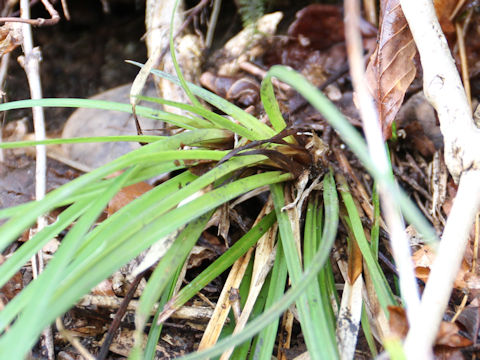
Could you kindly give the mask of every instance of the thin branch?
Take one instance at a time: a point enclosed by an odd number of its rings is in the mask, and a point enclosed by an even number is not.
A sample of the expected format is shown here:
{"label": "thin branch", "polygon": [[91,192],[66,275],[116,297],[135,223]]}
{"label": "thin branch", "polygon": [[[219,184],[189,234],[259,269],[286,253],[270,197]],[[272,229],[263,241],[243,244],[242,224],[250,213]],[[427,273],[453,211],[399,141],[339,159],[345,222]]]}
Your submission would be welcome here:
{"label": "thin branch", "polygon": [[[2,101],[5,99],[4,87],[9,63],[10,61],[10,53],[7,53],[2,56],[0,63],[0,89]],[[5,118],[6,114],[4,113],[2,117],[1,123],[0,126],[0,143],[3,142],[3,127],[5,123]],[[4,153],[3,149],[0,149],[0,162],[4,162]]]}
{"label": "thin branch", "polygon": [[445,143],[445,162],[455,181],[459,183],[459,188],[439,245],[436,258],[432,266],[429,278],[424,291],[418,317],[415,321],[410,323],[411,327],[405,342],[405,350],[407,358],[418,359],[427,359],[432,357],[431,349],[451,293],[453,284],[462,260],[475,215],[480,205],[480,131],[474,124],[470,108],[456,67],[444,35],[438,22],[431,0],[400,0],[401,5],[419,52],[423,70],[424,91],[427,98],[437,111],[440,122],[440,126]]}
{"label": "thin branch", "polygon": [[[41,57],[41,53],[39,48],[33,48],[33,43],[31,25],[27,23],[21,24],[23,39],[22,45],[24,54],[17,59],[26,72],[32,99],[41,99],[42,95],[41,82],[39,72],[39,64]],[[46,146],[36,146],[35,194],[36,200],[40,200],[44,198],[46,191]],[[40,141],[45,139],[45,125],[43,108],[34,106],[32,110],[35,133],[35,140]],[[53,336],[50,326],[43,332],[49,360],[54,358]],[[20,0],[21,17],[24,19],[30,19],[30,6],[28,0]],[[47,224],[46,218],[42,216],[37,219],[37,231],[42,230]],[[43,270],[43,251],[38,252],[38,274]],[[46,0],[41,2],[48,8],[45,4]],[[32,267],[35,262],[32,258]],[[33,268],[34,274],[37,269]]]}
{"label": "thin branch", "polygon": [[[359,110],[362,120],[370,155],[377,166],[384,174],[389,174],[391,169],[386,152],[379,121],[373,100],[367,88],[363,55],[363,46],[359,28],[360,10],[358,0],[345,0],[344,4],[345,14],[345,32],[350,70],[354,89],[357,97]],[[405,232],[404,223],[398,206],[395,202],[393,197],[383,182],[379,182],[378,187],[386,222],[388,227],[393,254],[400,277],[400,288],[407,312],[407,317],[411,323],[416,318],[420,302],[418,289],[413,266],[408,239]]]}
{"label": "thin branch", "polygon": [[441,130],[445,144],[445,162],[452,176],[457,184],[463,171],[476,169],[480,169],[480,130],[474,125],[468,101],[447,42],[439,24],[431,0],[412,1],[400,0],[402,8],[417,46],[419,52],[423,70],[424,92],[426,97],[437,111],[439,117]]}
{"label": "thin branch", "polygon": [[[58,13],[48,0],[40,0],[48,12],[51,17],[50,19],[41,18],[33,19],[28,18],[21,16],[20,18],[16,17],[0,17],[0,22],[14,22],[32,25],[33,26],[49,26],[57,24],[60,19],[60,17]],[[69,17],[68,8],[64,7],[65,14],[67,18]],[[63,0],[62,1],[63,6]]]}
{"label": "thin branch", "polygon": [[444,230],[435,260],[431,268],[430,275],[423,294],[420,311],[416,320],[410,323],[411,327],[405,342],[405,351],[408,359],[429,359],[431,355],[431,350],[446,307],[447,307],[454,281],[460,267],[468,240],[470,230],[474,221],[475,213],[480,205],[480,171],[470,171],[462,175],[456,197]]}
{"label": "thin branch", "polygon": [[210,49],[213,43],[213,38],[217,23],[220,10],[221,6],[222,0],[214,0],[213,5],[212,13],[211,14],[206,37],[205,45],[207,49]]}
{"label": "thin branch", "polygon": [[116,331],[118,330],[121,324],[121,321],[127,311],[128,305],[132,299],[136,291],[136,290],[144,276],[146,271],[144,271],[137,275],[131,284],[129,289],[120,306],[108,330],[102,346],[96,359],[99,360],[103,360],[107,357],[109,350],[110,346],[114,340]]}

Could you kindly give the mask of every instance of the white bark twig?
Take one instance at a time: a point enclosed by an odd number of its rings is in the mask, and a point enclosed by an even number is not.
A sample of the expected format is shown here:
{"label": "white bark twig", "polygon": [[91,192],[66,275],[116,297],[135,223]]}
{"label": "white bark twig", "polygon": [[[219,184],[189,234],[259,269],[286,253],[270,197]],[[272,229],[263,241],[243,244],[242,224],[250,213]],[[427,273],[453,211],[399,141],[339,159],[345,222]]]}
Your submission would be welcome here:
{"label": "white bark twig", "polygon": [[[30,94],[32,99],[42,99],[42,93],[41,82],[39,72],[39,63],[41,59],[41,53],[39,48],[33,48],[33,43],[31,25],[27,22],[20,25],[22,29],[23,41],[22,45],[24,54],[18,60],[24,69],[26,73],[30,89]],[[44,146],[36,146],[35,194],[36,200],[40,200],[44,198],[46,191],[46,147]],[[37,141],[45,140],[45,125],[43,107],[32,107],[35,135]],[[53,338],[51,329],[49,326],[44,332],[45,343],[47,350],[49,360],[54,358]],[[28,0],[20,0],[21,19],[30,19],[30,7]],[[39,231],[47,225],[46,218],[42,216],[37,219],[37,231]],[[38,269],[32,271],[38,270],[39,274],[43,268],[43,252],[41,249],[38,254]],[[46,6],[46,1],[42,0],[42,3]],[[32,266],[36,262],[32,260]]]}
{"label": "white bark twig", "polygon": [[[4,90],[5,80],[9,63],[10,59],[10,53],[6,53],[1,57],[0,64],[0,92],[1,92],[0,96],[3,101],[4,97]],[[3,142],[3,134],[4,118],[5,114],[3,114],[2,119],[1,118],[2,123],[0,126],[0,143]],[[4,153],[3,149],[0,149],[0,162],[4,162]]]}
{"label": "white bark twig", "polygon": [[405,342],[405,351],[408,359],[428,359],[431,355],[431,349],[449,299],[454,281],[463,257],[469,233],[480,204],[480,135],[480,131],[473,123],[471,112],[459,75],[438,21],[431,0],[399,0],[420,54],[423,71],[425,95],[437,111],[445,144],[445,162],[455,181],[459,183],[459,188],[438,249],[436,259],[432,266],[429,278],[424,291],[417,320],[410,323],[410,329]]}
{"label": "white bark twig", "polygon": [[[48,0],[41,0],[41,1],[45,8],[48,12],[51,18],[47,19],[43,18],[32,19],[21,16],[20,18],[14,17],[0,17],[0,22],[14,22],[28,24],[35,26],[46,26],[55,25],[61,19],[58,13]],[[65,13],[68,14],[68,8]],[[63,0],[62,3],[63,5]],[[67,17],[68,18],[69,14]]]}
{"label": "white bark twig", "polygon": [[445,157],[446,165],[457,184],[463,171],[480,169],[480,130],[473,124],[471,112],[459,75],[444,35],[439,24],[431,0],[420,0],[414,1],[400,0],[402,8],[419,51],[422,64],[425,95],[437,111],[440,121],[440,125],[445,143]]}
{"label": "white bark twig", "polygon": [[[371,158],[382,173],[388,174],[391,170],[385,148],[377,112],[371,95],[367,87],[363,53],[363,46],[359,29],[360,10],[358,0],[345,0],[344,4],[345,16],[345,33],[350,70],[354,89],[357,97],[357,101]],[[395,203],[394,199],[383,182],[379,182],[378,187],[386,222],[389,230],[390,240],[395,261],[399,273],[401,294],[404,300],[408,318],[411,323],[416,317],[420,303],[418,289],[415,277],[413,263],[411,259],[410,247],[406,234],[403,220],[399,208]]]}

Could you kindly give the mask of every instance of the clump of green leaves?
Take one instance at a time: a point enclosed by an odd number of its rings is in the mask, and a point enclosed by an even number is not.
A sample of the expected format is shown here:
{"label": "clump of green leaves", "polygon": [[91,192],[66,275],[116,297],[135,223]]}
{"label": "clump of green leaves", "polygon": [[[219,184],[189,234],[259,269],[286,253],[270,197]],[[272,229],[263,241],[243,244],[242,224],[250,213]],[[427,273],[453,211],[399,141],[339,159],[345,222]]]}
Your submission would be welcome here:
{"label": "clump of green leaves", "polygon": [[[339,217],[339,202],[334,178],[327,168],[323,181],[323,192],[314,194],[308,201],[304,238],[306,244],[302,254],[297,253],[295,242],[298,236],[292,232],[292,221],[282,209],[286,205],[284,185],[294,180],[294,173],[286,171],[267,155],[281,150],[292,138],[285,137],[281,145],[278,138],[287,125],[279,109],[271,80],[275,77],[296,89],[326,118],[377,180],[381,178],[396,189],[392,179],[384,179],[370,159],[363,139],[328,99],[300,75],[287,67],[275,66],[269,70],[261,88],[261,101],[270,120],[270,126],[220,97],[196,85],[187,83],[178,71],[177,76],[155,70],[151,72],[182,86],[190,96],[193,104],[183,104],[162,99],[142,98],[182,109],[186,115],[177,115],[143,106],[136,106],[137,115],[158,119],[185,130],[173,136],[103,137],[0,144],[2,148],[73,142],[104,141],[136,141],[148,144],[66,184],[48,194],[44,199],[0,211],[0,218],[8,221],[0,227],[0,247],[2,251],[14,241],[43,214],[60,207],[65,208],[55,223],[45,228],[17,250],[0,268],[0,286],[4,285],[43,245],[69,227],[59,249],[42,274],[9,303],[0,314],[0,358],[20,359],[33,347],[43,329],[68,310],[93,287],[154,243],[162,243],[166,252],[156,266],[141,297],[136,316],[136,343],[130,359],[153,358],[166,312],[179,307],[230,266],[252,246],[277,222],[279,227],[276,256],[272,271],[262,290],[266,297],[256,308],[258,316],[247,324],[243,331],[221,341],[213,348],[187,357],[191,359],[215,356],[231,347],[244,343],[239,359],[256,356],[271,357],[278,326],[278,316],[295,301],[305,341],[313,359],[339,358],[335,332],[334,306],[328,299],[337,296],[328,260],[335,239]],[[174,295],[173,289],[184,262],[214,211],[223,204],[243,194],[269,185],[275,209],[268,213],[233,246],[179,293]],[[340,190],[355,239],[359,244],[384,308],[395,301],[376,260],[375,252],[366,242],[363,229],[347,188],[343,186]],[[175,172],[175,176],[141,196],[95,227],[96,220],[110,200],[121,188],[167,172]],[[129,105],[93,100],[71,99],[43,99],[0,104],[0,111],[36,106],[56,106],[91,107],[131,112]],[[425,235],[432,231],[404,193],[395,191],[394,195],[409,220]],[[143,332],[155,302],[159,303],[145,348],[142,341]],[[191,171],[197,164],[206,162],[212,165],[211,170],[199,175]],[[197,97],[231,117],[234,121],[203,106]],[[293,282],[291,288],[285,293],[287,274]],[[257,146],[254,152],[242,145],[256,142]],[[237,138],[237,148],[225,150]],[[112,179],[108,176],[121,170],[123,174]],[[253,13],[259,9],[251,6],[247,11]],[[249,284],[243,290],[248,297]]]}

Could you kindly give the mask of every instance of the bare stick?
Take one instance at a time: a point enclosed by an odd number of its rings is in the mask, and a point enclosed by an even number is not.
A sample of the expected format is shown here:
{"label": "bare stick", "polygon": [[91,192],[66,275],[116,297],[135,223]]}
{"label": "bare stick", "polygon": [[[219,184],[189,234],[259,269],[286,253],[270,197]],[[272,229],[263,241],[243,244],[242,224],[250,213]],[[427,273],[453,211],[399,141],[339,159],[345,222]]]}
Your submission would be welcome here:
{"label": "bare stick", "polygon": [[428,0],[399,0],[417,46],[422,64],[424,80],[424,91],[427,98],[436,109],[440,120],[440,126],[445,142],[445,162],[455,181],[459,183],[459,188],[451,211],[423,295],[418,318],[411,325],[405,344],[407,359],[427,359],[431,357],[431,349],[448,302],[456,275],[460,266],[468,239],[468,235],[476,213],[480,204],[480,131],[473,123],[471,112],[461,81],[444,35],[438,22],[432,2]]}
{"label": "bare stick", "polygon": [[[50,19],[39,18],[35,19],[31,19],[22,15],[21,18],[13,17],[0,17],[0,22],[15,22],[22,23],[34,26],[41,26],[45,25],[46,26],[55,25],[61,19],[58,13],[50,3],[48,0],[40,0],[48,12],[51,17]],[[67,19],[69,16],[68,10],[65,6],[66,12],[65,12]],[[21,11],[23,15],[23,11],[21,10]],[[63,5],[63,0],[62,3]]]}
{"label": "bare stick", "polygon": [[[359,28],[360,10],[358,0],[345,0],[344,4],[345,14],[345,32],[350,71],[355,92],[357,97],[359,110],[362,120],[370,155],[380,171],[387,175],[391,170],[386,152],[379,121],[373,100],[368,90],[366,80],[363,53],[363,47]],[[414,273],[409,244],[405,231],[404,224],[400,211],[391,194],[383,182],[379,182],[378,187],[386,222],[388,227],[393,254],[399,274],[401,291],[410,323],[416,318],[420,302],[418,289]]]}
{"label": "bare stick", "polygon": [[213,5],[212,13],[211,14],[207,32],[205,44],[207,49],[211,48],[213,42],[213,38],[221,6],[222,1],[220,0],[214,0]]}
{"label": "bare stick", "polygon": [[439,24],[431,1],[426,0],[412,1],[401,0],[401,5],[420,54],[424,76],[424,91],[427,98],[437,111],[440,122],[440,126],[445,142],[445,163],[457,184],[463,171],[476,169],[480,169],[480,130],[474,125],[470,108],[456,67],[444,35]]}
{"label": "bare stick", "polygon": [[430,275],[423,294],[419,315],[411,325],[405,344],[405,351],[408,359],[428,359],[431,355],[431,349],[436,337],[446,307],[447,307],[454,281],[463,258],[465,248],[468,242],[469,233],[477,210],[480,205],[480,171],[470,171],[462,175],[456,197],[444,230],[436,258],[431,268]]}
{"label": "bare stick", "polygon": [[455,25],[457,37],[458,51],[461,61],[461,68],[462,74],[463,84],[465,91],[470,107],[472,107],[470,82],[469,78],[468,63],[465,45],[465,37],[464,39],[465,34],[463,30],[463,26],[458,22],[456,22]]}
{"label": "bare stick", "polygon": [[145,271],[138,274],[130,285],[129,289],[120,306],[109,328],[103,343],[99,352],[97,356],[97,360],[104,360],[107,356],[111,345],[115,337],[115,333],[119,328],[121,324],[121,321],[127,311],[128,304],[132,299],[141,281],[145,275]]}
{"label": "bare stick", "polygon": [[[39,72],[39,63],[41,58],[41,54],[39,48],[33,48],[31,25],[27,23],[21,25],[23,37],[23,48],[24,56],[19,57],[19,61],[26,73],[29,84],[31,96],[32,99],[41,99],[42,95],[41,84]],[[41,200],[45,196],[46,188],[46,146],[36,146],[35,194],[36,200]],[[45,128],[43,108],[39,107],[33,107],[32,111],[35,131],[35,140],[40,141],[45,139]],[[53,338],[51,329],[49,326],[44,332],[45,342],[49,360],[54,358]],[[24,19],[30,19],[30,10],[28,0],[21,0],[20,4],[21,16]],[[42,216],[37,219],[37,231],[39,231],[47,225],[45,217]],[[38,255],[38,274],[43,270],[43,253],[41,250]],[[45,6],[45,1],[41,1]],[[32,265],[36,262],[32,261]]]}
{"label": "bare stick", "polygon": [[[0,89],[2,100],[4,99],[4,87],[9,63],[10,59],[10,53],[7,53],[2,56],[0,63]],[[5,116],[5,112],[2,117],[2,123],[0,126],[0,142],[3,142],[3,129]],[[4,162],[4,153],[3,149],[0,149],[0,162]]]}

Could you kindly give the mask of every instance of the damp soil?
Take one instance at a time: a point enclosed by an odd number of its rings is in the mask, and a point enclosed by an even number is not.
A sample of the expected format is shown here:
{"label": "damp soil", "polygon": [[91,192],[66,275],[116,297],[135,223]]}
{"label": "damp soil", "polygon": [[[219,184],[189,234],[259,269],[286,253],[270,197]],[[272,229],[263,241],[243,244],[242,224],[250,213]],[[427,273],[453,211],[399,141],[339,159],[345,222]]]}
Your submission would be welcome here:
{"label": "damp soil", "polygon": [[[44,98],[60,98],[65,97],[86,98],[119,85],[132,82],[139,70],[135,67],[124,62],[128,59],[145,63],[147,56],[146,47],[142,37],[145,32],[144,18],[145,14],[144,2],[135,0],[123,1],[109,1],[109,12],[105,13],[100,0],[69,1],[70,21],[62,19],[56,26],[33,28],[34,42],[42,51],[41,75]],[[5,88],[7,101],[29,99],[29,90],[26,76],[16,59],[21,53],[21,49],[17,49],[12,53]],[[64,108],[49,108],[45,109],[47,131],[59,131],[74,109]],[[7,121],[17,120],[26,117],[31,121],[31,111],[27,109],[8,112]],[[32,7],[32,17],[47,17],[40,3]]]}

